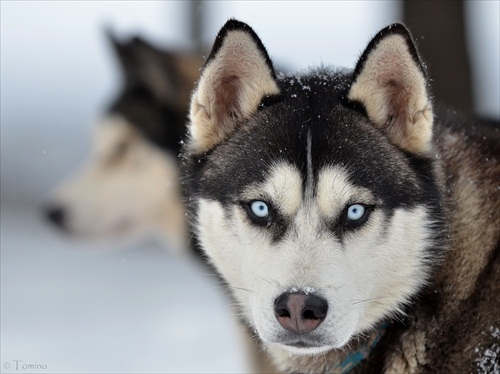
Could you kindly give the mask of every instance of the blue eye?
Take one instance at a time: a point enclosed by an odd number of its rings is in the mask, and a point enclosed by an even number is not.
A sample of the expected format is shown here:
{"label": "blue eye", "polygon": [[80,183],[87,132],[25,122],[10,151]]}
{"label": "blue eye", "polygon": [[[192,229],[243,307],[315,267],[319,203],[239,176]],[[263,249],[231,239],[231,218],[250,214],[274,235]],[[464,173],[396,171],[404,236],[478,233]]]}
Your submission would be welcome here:
{"label": "blue eye", "polygon": [[360,227],[366,223],[375,207],[374,205],[369,205],[357,203],[345,207],[341,220],[339,222],[342,227],[347,230],[356,229]]}
{"label": "blue eye", "polygon": [[256,217],[261,218],[265,218],[269,216],[269,210],[268,206],[265,202],[256,200],[257,201],[253,201],[250,205],[250,209],[253,215],[254,214]]}
{"label": "blue eye", "polygon": [[360,204],[354,204],[350,206],[349,205],[347,212],[347,219],[350,221],[357,221],[361,219],[365,214],[365,210],[366,210],[364,206]]}

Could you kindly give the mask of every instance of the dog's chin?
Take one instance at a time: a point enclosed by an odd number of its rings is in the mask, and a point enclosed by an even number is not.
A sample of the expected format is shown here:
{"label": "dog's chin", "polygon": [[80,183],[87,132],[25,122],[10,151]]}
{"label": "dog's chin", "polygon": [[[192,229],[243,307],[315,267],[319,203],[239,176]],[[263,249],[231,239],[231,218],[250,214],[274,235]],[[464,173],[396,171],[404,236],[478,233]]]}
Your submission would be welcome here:
{"label": "dog's chin", "polygon": [[321,334],[314,334],[314,332],[310,335],[291,335],[287,333],[283,333],[267,341],[267,344],[278,347],[281,349],[286,351],[290,354],[312,356],[319,355],[335,349],[340,349],[348,343],[352,336],[353,335],[339,336],[335,336],[335,334],[328,334],[328,336]]}
{"label": "dog's chin", "polygon": [[276,345],[294,355],[314,356],[325,353],[331,350],[337,348],[332,346],[322,346],[310,345],[306,343],[300,342],[289,344],[275,343]]}

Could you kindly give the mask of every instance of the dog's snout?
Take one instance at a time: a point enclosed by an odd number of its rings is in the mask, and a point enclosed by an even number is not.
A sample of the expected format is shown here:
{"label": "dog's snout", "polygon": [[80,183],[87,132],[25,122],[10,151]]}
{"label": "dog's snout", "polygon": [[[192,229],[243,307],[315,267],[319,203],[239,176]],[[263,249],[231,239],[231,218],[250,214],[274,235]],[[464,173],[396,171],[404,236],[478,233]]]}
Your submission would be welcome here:
{"label": "dog's snout", "polygon": [[312,294],[307,295],[299,293],[284,293],[275,300],[274,307],[275,316],[282,327],[289,331],[296,333],[305,333],[310,332],[317,328],[327,315],[328,308],[328,304],[326,300],[322,298]]}
{"label": "dog's snout", "polygon": [[65,228],[67,215],[66,210],[61,206],[51,205],[44,208],[44,214],[47,219],[52,223],[61,228]]}

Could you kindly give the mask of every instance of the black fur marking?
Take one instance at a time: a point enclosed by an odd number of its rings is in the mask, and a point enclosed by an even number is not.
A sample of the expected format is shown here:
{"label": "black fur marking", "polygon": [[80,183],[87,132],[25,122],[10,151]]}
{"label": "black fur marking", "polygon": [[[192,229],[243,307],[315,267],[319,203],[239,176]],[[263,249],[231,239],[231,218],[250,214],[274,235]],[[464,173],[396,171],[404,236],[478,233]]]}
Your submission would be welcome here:
{"label": "black fur marking", "polygon": [[258,107],[258,111],[272,106],[282,101],[283,99],[283,95],[279,94],[274,94],[276,95],[267,95],[263,97]]}
{"label": "black fur marking", "polygon": [[355,111],[359,113],[368,118],[368,114],[364,105],[360,102],[356,100],[348,100],[345,94],[341,96],[341,104],[345,106],[347,108]]}

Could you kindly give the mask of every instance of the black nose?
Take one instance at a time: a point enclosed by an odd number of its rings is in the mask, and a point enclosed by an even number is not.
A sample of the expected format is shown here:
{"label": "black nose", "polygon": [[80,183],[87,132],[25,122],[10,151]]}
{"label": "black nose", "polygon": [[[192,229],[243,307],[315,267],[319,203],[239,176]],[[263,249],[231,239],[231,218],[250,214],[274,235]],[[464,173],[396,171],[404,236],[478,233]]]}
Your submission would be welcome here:
{"label": "black nose", "polygon": [[328,304],[326,300],[315,295],[311,294],[307,295],[299,293],[284,293],[275,300],[274,307],[275,316],[282,327],[289,331],[296,333],[305,333],[310,332],[317,328],[327,315],[328,308]]}
{"label": "black nose", "polygon": [[52,223],[59,227],[60,228],[65,228],[66,224],[66,216],[67,216],[66,212],[64,208],[60,206],[47,206],[44,210],[45,217]]}

